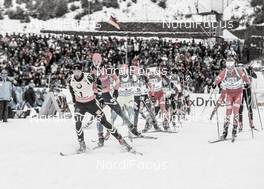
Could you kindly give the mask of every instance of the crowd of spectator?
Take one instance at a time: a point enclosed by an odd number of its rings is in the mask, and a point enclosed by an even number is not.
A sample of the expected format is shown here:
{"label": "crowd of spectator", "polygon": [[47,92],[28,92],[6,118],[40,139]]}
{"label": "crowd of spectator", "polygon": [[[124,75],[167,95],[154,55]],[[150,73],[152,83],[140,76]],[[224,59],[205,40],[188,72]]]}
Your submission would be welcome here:
{"label": "crowd of spectator", "polygon": [[66,87],[66,79],[70,73],[71,65],[78,61],[82,62],[87,70],[91,62],[92,53],[97,52],[102,53],[105,63],[113,66],[117,66],[126,62],[130,64],[136,56],[139,61],[141,66],[146,67],[156,65],[162,65],[166,66],[171,70],[178,73],[183,82],[188,83],[188,87],[191,92],[200,93],[208,92],[215,77],[224,66],[224,59],[228,53],[239,54],[240,50],[240,44],[236,41],[229,43],[225,42],[217,43],[212,43],[209,41],[194,41],[196,40],[180,41],[167,39],[129,38],[102,37],[84,36],[54,35],[18,34],[10,34],[0,35],[0,49],[2,56],[0,64],[0,70],[6,69],[10,78],[12,78],[14,85],[22,87],[30,85],[34,87],[46,87],[51,86]]}

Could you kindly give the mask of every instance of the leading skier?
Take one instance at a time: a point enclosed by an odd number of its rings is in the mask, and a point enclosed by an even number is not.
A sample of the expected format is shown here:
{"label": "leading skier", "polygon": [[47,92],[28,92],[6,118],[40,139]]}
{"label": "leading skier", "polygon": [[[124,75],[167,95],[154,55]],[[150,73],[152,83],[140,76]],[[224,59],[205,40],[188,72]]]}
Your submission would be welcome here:
{"label": "leading skier", "polygon": [[243,69],[240,69],[235,66],[235,60],[232,58],[228,58],[226,61],[226,68],[220,72],[215,81],[213,84],[214,87],[218,85],[221,81],[225,89],[226,99],[226,117],[224,125],[224,130],[221,139],[225,140],[228,134],[228,129],[230,122],[230,117],[233,111],[233,124],[232,137],[232,141],[234,141],[237,133],[238,122],[239,116],[239,109],[241,102],[241,98],[243,90],[243,82],[246,83],[250,83],[250,81]]}
{"label": "leading skier", "polygon": [[[82,153],[86,151],[86,145],[84,139],[84,134],[82,128],[82,121],[86,112],[91,114],[96,117],[99,122],[119,141],[119,143],[125,147],[128,152],[132,149],[130,145],[128,145],[121,135],[118,133],[117,129],[112,126],[106,119],[105,115],[103,112],[102,107],[104,102],[102,96],[102,88],[101,81],[90,74],[82,72],[82,66],[79,62],[73,65],[73,74],[70,79],[69,87],[73,102],[75,107],[75,111],[74,115],[75,121],[76,131],[80,147],[76,153]],[[98,97],[98,100],[96,100],[96,96],[94,90],[94,86],[96,86],[97,93]]]}

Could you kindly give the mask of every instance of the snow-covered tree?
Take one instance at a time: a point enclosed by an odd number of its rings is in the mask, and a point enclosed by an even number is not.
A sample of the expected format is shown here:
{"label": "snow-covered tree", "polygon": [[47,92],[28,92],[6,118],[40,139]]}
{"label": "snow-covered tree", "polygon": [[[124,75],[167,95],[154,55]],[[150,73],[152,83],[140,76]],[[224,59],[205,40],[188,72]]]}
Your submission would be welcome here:
{"label": "snow-covered tree", "polygon": [[6,8],[10,8],[12,5],[12,0],[4,0],[4,5]]}
{"label": "snow-covered tree", "polygon": [[55,11],[55,15],[56,17],[60,17],[67,13],[68,11],[67,1],[63,0],[57,0],[57,4],[56,2],[57,5]]}

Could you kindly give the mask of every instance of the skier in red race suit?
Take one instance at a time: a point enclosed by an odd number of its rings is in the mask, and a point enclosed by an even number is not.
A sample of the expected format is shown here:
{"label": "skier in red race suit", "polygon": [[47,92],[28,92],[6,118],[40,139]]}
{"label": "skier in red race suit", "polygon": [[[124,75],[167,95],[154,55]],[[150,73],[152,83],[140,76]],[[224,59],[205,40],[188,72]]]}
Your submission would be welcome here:
{"label": "skier in red race suit", "polygon": [[219,85],[221,81],[222,83],[223,88],[224,86],[226,97],[226,117],[224,125],[224,130],[221,139],[226,139],[228,133],[228,129],[230,122],[230,117],[233,111],[233,123],[232,138],[235,138],[236,136],[238,124],[239,113],[239,109],[241,102],[242,98],[243,86],[243,82],[248,83],[250,83],[250,81],[246,74],[242,69],[235,67],[235,60],[231,58],[230,58],[226,60],[226,68],[220,72],[220,73],[217,77],[214,83],[214,87],[215,86]]}

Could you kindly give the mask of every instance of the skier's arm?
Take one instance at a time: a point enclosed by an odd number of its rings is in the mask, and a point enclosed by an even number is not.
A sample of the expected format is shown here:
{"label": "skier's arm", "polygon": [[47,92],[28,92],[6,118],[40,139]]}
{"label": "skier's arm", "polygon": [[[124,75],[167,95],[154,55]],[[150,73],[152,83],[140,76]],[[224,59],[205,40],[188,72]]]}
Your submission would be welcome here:
{"label": "skier's arm", "polygon": [[96,86],[97,94],[99,98],[102,96],[102,84],[100,79],[98,77],[96,80]]}
{"label": "skier's arm", "polygon": [[120,80],[117,74],[113,74],[112,77],[112,78],[115,82],[114,90],[119,90],[120,86]]}
{"label": "skier's arm", "polygon": [[165,82],[170,83],[170,79],[164,75],[161,75],[161,76],[164,80]]}
{"label": "skier's arm", "polygon": [[149,78],[145,77],[146,86],[149,88],[150,94],[150,95],[154,95],[153,94],[154,89],[152,84],[151,83],[150,81],[149,83]]}
{"label": "skier's arm", "polygon": [[72,97],[72,102],[75,103],[76,101],[74,92],[70,82],[69,83],[69,90]]}
{"label": "skier's arm", "polygon": [[257,76],[252,67],[248,67],[248,69],[247,69],[249,73],[249,74],[251,77],[256,79],[257,77]]}
{"label": "skier's arm", "polygon": [[225,76],[225,70],[226,69],[222,70],[216,78],[216,79],[213,84],[214,85],[216,86],[220,84],[220,82],[222,82]]}
{"label": "skier's arm", "polygon": [[100,79],[93,74],[92,75],[88,74],[90,75],[87,75],[87,81],[94,86],[94,94],[96,95],[96,99],[99,101],[101,108],[103,105],[102,90],[102,83]]}
{"label": "skier's arm", "polygon": [[100,79],[98,77],[95,82],[96,88],[96,93],[97,91],[96,96],[96,97],[101,107],[103,107],[104,101],[103,102],[102,91],[102,83]]}
{"label": "skier's arm", "polygon": [[176,96],[178,96],[179,90],[175,84],[171,82],[170,84],[172,89],[175,91]]}
{"label": "skier's arm", "polygon": [[256,79],[257,78],[257,74],[252,70],[251,74],[252,78]]}
{"label": "skier's arm", "polygon": [[240,73],[241,77],[242,80],[248,84],[250,83],[250,80],[246,73],[244,69],[241,69]]}

